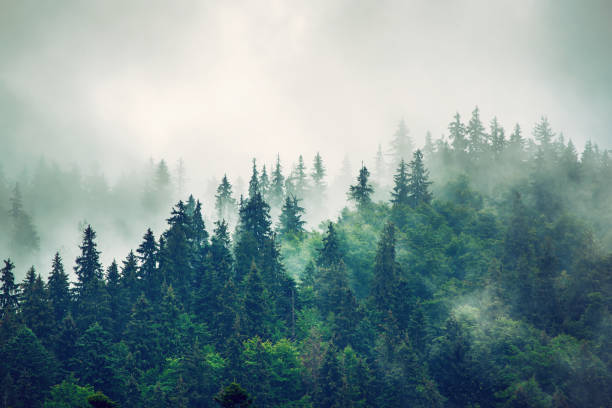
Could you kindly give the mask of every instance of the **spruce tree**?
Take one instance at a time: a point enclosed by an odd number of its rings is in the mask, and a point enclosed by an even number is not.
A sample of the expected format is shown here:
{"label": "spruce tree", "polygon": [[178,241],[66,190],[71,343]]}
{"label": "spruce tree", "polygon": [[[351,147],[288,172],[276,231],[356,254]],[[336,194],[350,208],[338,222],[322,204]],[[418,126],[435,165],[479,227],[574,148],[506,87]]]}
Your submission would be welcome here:
{"label": "spruce tree", "polygon": [[399,123],[393,139],[391,144],[393,155],[393,163],[398,164],[402,160],[406,160],[412,153],[414,146],[412,139],[409,135],[409,133],[404,120],[402,119]]}
{"label": "spruce tree", "polygon": [[68,275],[65,273],[62,261],[59,252],[56,252],[52,262],[52,269],[49,275],[47,284],[49,296],[50,304],[53,311],[54,319],[57,325],[61,322],[70,309],[71,305],[71,301]]}
{"label": "spruce tree", "polygon": [[123,337],[133,354],[139,368],[145,370],[155,367],[160,360],[160,351],[158,342],[159,338],[157,327],[154,322],[153,310],[149,302],[142,293],[133,305],[131,315]]}
{"label": "spruce tree", "polygon": [[106,307],[108,306],[107,292],[103,280],[103,273],[99,258],[100,253],[97,249],[97,245],[95,241],[96,234],[90,224],[84,231],[82,244],[79,246],[81,253],[76,260],[76,265],[74,268],[77,279],[75,287],[75,301],[77,320],[78,325],[83,330],[96,321],[101,322],[108,319]]}
{"label": "spruce tree", "polygon": [[266,288],[261,275],[255,263],[252,263],[250,271],[245,280],[245,290],[243,311],[245,317],[241,320],[243,333],[247,337],[251,337],[258,335],[264,338],[269,338],[272,332],[271,322],[270,320],[272,311],[270,303],[269,293]]}
{"label": "spruce tree", "polygon": [[282,172],[282,168],[280,162],[280,157],[281,156],[277,155],[276,163],[272,174],[271,187],[270,185],[269,197],[270,203],[273,208],[279,208],[282,206],[284,194],[284,185],[285,181]]}
{"label": "spruce tree", "polygon": [[109,298],[110,319],[112,323],[110,332],[115,340],[119,339],[123,331],[123,327],[125,326],[124,315],[129,309],[127,308],[128,300],[124,294],[121,283],[121,278],[118,266],[115,260],[113,259],[106,272],[106,286]]}
{"label": "spruce tree", "polygon": [[357,184],[350,186],[348,195],[349,199],[353,200],[356,204],[359,210],[367,208],[372,204],[371,196],[374,190],[372,186],[368,181],[370,174],[365,165],[362,165],[359,174],[357,178]]}
{"label": "spruce tree", "polygon": [[341,408],[343,397],[342,392],[343,384],[342,379],[342,375],[339,362],[337,356],[337,347],[332,343],[328,348],[318,375],[319,380],[317,386],[314,399],[317,407],[326,408]]}
{"label": "spruce tree", "polygon": [[453,149],[456,153],[464,153],[468,147],[468,143],[466,139],[466,130],[465,126],[461,121],[459,113],[456,113],[454,117],[454,121],[449,124],[448,128],[451,141]]}
{"label": "spruce tree", "polygon": [[327,185],[325,181],[326,171],[323,161],[319,152],[317,152],[314,158],[313,163],[313,169],[311,175],[313,184],[312,187],[312,194],[309,196],[314,204],[315,208],[319,209],[322,206],[325,196]]}
{"label": "spruce tree", "polygon": [[336,231],[333,225],[333,223],[329,222],[327,230],[327,234],[323,237],[323,247],[318,251],[317,266],[322,267],[329,267],[342,261],[343,257],[343,254],[340,247],[340,242]]}
{"label": "spruce tree", "polygon": [[10,247],[12,251],[19,256],[28,255],[39,250],[40,239],[32,222],[30,215],[25,211],[19,185],[15,184],[10,202],[9,218],[11,227]]}
{"label": "spruce tree", "polygon": [[36,273],[33,266],[28,271],[21,289],[20,298],[20,304],[21,318],[24,324],[32,330],[43,343],[48,344],[51,342],[50,334],[53,327],[53,316],[51,307],[49,303],[47,291],[41,276]]}
{"label": "spruce tree", "polygon": [[139,262],[138,277],[142,283],[142,286],[147,297],[153,301],[159,300],[161,296],[161,288],[163,281],[162,277],[158,268],[158,246],[156,242],[155,237],[151,229],[149,227],[143,237],[143,241],[142,242],[136,251]]}
{"label": "spruce tree", "polygon": [[225,173],[224,176],[220,184],[217,188],[215,199],[215,208],[217,211],[217,216],[219,220],[224,219],[230,221],[236,209],[236,201],[233,195],[232,186],[228,179]]}
{"label": "spruce tree", "polygon": [[468,145],[468,150],[471,156],[476,160],[480,159],[480,157],[485,150],[486,146],[485,134],[485,130],[483,125],[480,119],[480,113],[477,105],[472,112],[472,116],[468,124],[466,131],[469,138]]}
{"label": "spruce tree", "polygon": [[305,209],[299,205],[299,200],[296,196],[290,195],[286,197],[279,220],[279,226],[278,230],[280,235],[284,237],[292,237],[299,238],[305,233],[304,227],[305,221],[301,219]]}
{"label": "spruce tree", "polygon": [[395,246],[396,242],[395,235],[395,226],[391,223],[387,223],[384,228],[379,241],[375,261],[374,274],[371,286],[371,295],[372,301],[377,310],[384,315],[389,311],[395,312],[396,302],[400,301],[398,292],[399,266],[395,257]]}
{"label": "spruce tree", "polygon": [[302,155],[300,155],[298,159],[298,163],[295,169],[295,196],[303,200],[309,189],[308,179],[307,176],[306,167]]}
{"label": "spruce tree", "polygon": [[252,199],[257,193],[261,193],[259,177],[257,168],[256,163],[256,159],[252,159],[252,172],[251,177],[249,183],[249,190],[248,188],[249,198]]}
{"label": "spruce tree", "polygon": [[428,179],[429,172],[425,168],[423,162],[423,156],[420,150],[416,150],[413,156],[413,159],[410,163],[410,172],[408,188],[409,192],[409,202],[412,207],[415,208],[423,204],[430,204],[433,195],[429,192],[429,187],[431,183]]}
{"label": "spruce tree", "polygon": [[270,190],[270,186],[271,186],[269,177],[267,171],[265,163],[262,168],[262,171],[260,177],[260,190],[265,200],[266,198],[267,200]]}
{"label": "spruce tree", "polygon": [[400,208],[410,203],[409,196],[410,192],[409,183],[409,176],[407,166],[404,160],[402,159],[398,167],[397,172],[394,176],[394,185],[393,190],[391,194],[392,196],[391,203],[393,204],[393,208]]}
{"label": "spruce tree", "polygon": [[4,319],[8,314],[17,312],[18,302],[18,289],[13,271],[15,266],[9,258],[4,261],[4,266],[0,272],[1,273],[0,280],[2,284],[1,286],[0,301],[0,308],[1,318]]}

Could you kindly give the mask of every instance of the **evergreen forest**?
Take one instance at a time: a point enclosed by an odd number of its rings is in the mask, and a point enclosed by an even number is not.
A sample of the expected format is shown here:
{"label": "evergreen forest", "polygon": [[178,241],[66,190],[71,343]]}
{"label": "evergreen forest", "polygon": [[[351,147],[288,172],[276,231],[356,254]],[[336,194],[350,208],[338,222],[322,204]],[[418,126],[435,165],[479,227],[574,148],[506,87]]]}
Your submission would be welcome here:
{"label": "evergreen forest", "polygon": [[[374,149],[354,171],[346,162],[336,180],[330,179],[324,154],[298,159],[291,169],[284,168],[279,157],[271,164],[252,160],[250,179],[242,188],[228,172],[205,198],[189,194],[163,160],[152,164],[136,181],[109,187],[101,177],[82,183],[78,173],[44,161],[27,174],[0,175],[0,408],[171,407],[222,407],[345,408],[370,407],[461,408],[518,407],[557,408],[612,407],[612,151],[588,141],[578,149],[543,117],[533,127],[505,129],[497,118],[485,122],[476,107],[470,115],[450,118],[446,135],[435,140],[429,133],[419,147],[401,120],[389,145]],[[52,227],[84,207],[93,207],[100,217],[79,224],[80,242],[59,242],[66,236]],[[128,253],[101,254],[100,241],[115,238],[101,235],[97,220],[107,234],[141,228]],[[55,254],[42,262],[29,263],[40,251],[42,237]],[[329,203],[338,195],[343,202],[338,212]]]}

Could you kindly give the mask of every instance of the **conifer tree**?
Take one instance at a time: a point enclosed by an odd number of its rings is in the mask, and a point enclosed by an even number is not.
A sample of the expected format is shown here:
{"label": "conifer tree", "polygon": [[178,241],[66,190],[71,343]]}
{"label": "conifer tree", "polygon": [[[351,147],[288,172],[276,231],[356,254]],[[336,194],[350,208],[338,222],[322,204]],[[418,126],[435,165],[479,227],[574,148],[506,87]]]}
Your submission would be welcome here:
{"label": "conifer tree", "polygon": [[120,282],[123,297],[129,306],[133,304],[141,293],[141,282],[138,276],[138,267],[137,258],[131,249],[126,258],[122,263]]}
{"label": "conifer tree", "polygon": [[76,260],[76,265],[74,268],[77,279],[75,286],[75,300],[77,319],[80,328],[84,329],[96,321],[100,322],[105,321],[108,317],[106,308],[108,299],[106,298],[107,294],[104,284],[102,267],[99,260],[100,253],[97,249],[97,245],[95,241],[96,234],[90,224],[84,231],[82,244],[79,246],[81,253]]}
{"label": "conifer tree", "polygon": [[24,324],[32,330],[43,343],[50,343],[50,334],[53,327],[53,319],[52,310],[49,303],[48,296],[42,277],[36,273],[33,266],[28,271],[21,289],[20,298],[20,305],[21,317]]}
{"label": "conifer tree", "polygon": [[398,295],[399,265],[395,258],[395,226],[391,223],[387,223],[384,228],[379,241],[375,260],[374,273],[371,288],[371,295],[373,303],[378,311],[384,314],[388,311],[395,312],[395,303],[399,301]]}
{"label": "conifer tree", "polygon": [[547,117],[542,116],[539,122],[535,126],[533,131],[533,135],[535,139],[539,144],[545,151],[550,147],[554,134],[552,130],[548,121]]}
{"label": "conifer tree", "polygon": [[298,238],[302,236],[305,231],[304,228],[305,221],[301,219],[305,209],[299,205],[299,200],[296,196],[290,195],[286,197],[279,220],[280,224],[278,230],[280,235],[286,237],[292,236]]}
{"label": "conifer tree", "polygon": [[313,181],[313,185],[315,189],[321,193],[323,192],[326,186],[324,179],[326,175],[326,170],[324,165],[323,160],[319,152],[317,152],[314,158],[313,163],[313,169],[311,175]]}
{"label": "conifer tree", "polygon": [[59,252],[56,252],[52,262],[52,269],[49,275],[47,284],[50,303],[52,309],[55,322],[57,325],[61,322],[70,309],[71,305],[71,301],[68,276],[65,272]]}
{"label": "conifer tree", "polygon": [[307,176],[306,167],[302,155],[300,155],[298,159],[298,163],[295,169],[295,196],[301,199],[305,197],[309,189],[308,179]]}
{"label": "conifer tree", "polygon": [[133,305],[131,315],[124,334],[124,338],[134,356],[135,360],[140,368],[144,370],[154,367],[159,361],[160,353],[158,341],[159,335],[157,327],[154,323],[153,310],[149,302],[142,293]]}
{"label": "conifer tree", "polygon": [[391,144],[393,155],[393,163],[398,164],[402,160],[406,160],[412,153],[414,146],[412,139],[409,135],[409,133],[404,120],[402,119],[399,123],[393,139]]}
{"label": "conifer tree", "polygon": [[316,406],[323,408],[333,408],[342,407],[341,402],[343,399],[342,390],[343,386],[342,379],[342,375],[339,362],[337,356],[337,349],[335,345],[331,343],[326,353],[318,376],[319,378],[315,395]]}
{"label": "conifer tree", "polygon": [[234,382],[229,385],[223,388],[214,398],[215,402],[220,406],[224,408],[247,408],[253,406],[252,399],[246,391],[237,383]]}
{"label": "conifer tree", "polygon": [[375,179],[378,185],[383,184],[386,174],[387,170],[387,166],[384,157],[381,144],[379,142],[377,152],[375,158]]}
{"label": "conifer tree", "polygon": [[13,401],[10,407],[21,408],[41,407],[51,385],[55,384],[57,368],[56,363],[52,356],[43,346],[32,330],[23,326],[16,335],[4,346],[2,366],[2,371],[11,377],[14,385],[11,390],[11,394],[6,400]]}
{"label": "conifer tree", "polygon": [[118,266],[115,260],[113,259],[106,272],[106,286],[109,297],[110,318],[112,323],[110,332],[114,339],[118,339],[122,334],[125,323],[124,315],[129,310],[127,306],[128,302],[124,293]]}
{"label": "conifer tree", "polygon": [[15,282],[15,277],[13,271],[14,265],[9,258],[4,261],[4,266],[0,272],[1,273],[0,280],[2,284],[0,290],[1,290],[0,297],[0,308],[1,318],[4,319],[8,314],[17,312],[18,302],[18,288]]}
{"label": "conifer tree", "polygon": [[468,124],[466,131],[469,138],[468,143],[468,150],[474,159],[478,160],[486,148],[485,131],[484,127],[480,119],[480,113],[477,105],[472,112],[472,116]]}
{"label": "conifer tree", "polygon": [[224,176],[220,184],[217,188],[217,193],[215,197],[215,208],[217,211],[217,216],[219,220],[224,219],[230,221],[232,216],[236,209],[236,201],[233,195],[232,186],[228,179],[225,173]]}
{"label": "conifer tree", "polygon": [[372,186],[368,181],[370,174],[365,165],[362,165],[359,174],[357,178],[357,184],[350,186],[348,195],[350,199],[355,202],[359,210],[364,209],[368,207],[372,204],[371,196],[374,190]]}
{"label": "conifer tree", "polygon": [[498,122],[497,117],[494,117],[491,122],[490,127],[490,134],[489,136],[491,144],[491,149],[495,158],[499,158],[502,153],[506,147],[507,142],[505,138],[505,133],[504,129]]}
{"label": "conifer tree", "polygon": [[394,185],[392,193],[391,192],[392,197],[391,202],[394,208],[400,208],[410,203],[409,196],[410,192],[409,183],[409,176],[407,166],[404,160],[402,159],[398,167],[397,172],[394,176]]}
{"label": "conifer tree", "polygon": [[260,185],[259,176],[256,164],[256,159],[253,159],[252,164],[252,172],[251,177],[249,183],[249,190],[248,188],[249,198],[252,199],[257,193],[261,193]]}
{"label": "conifer tree", "polygon": [[449,124],[448,128],[451,141],[453,149],[456,153],[461,153],[465,152],[468,146],[468,143],[466,139],[466,130],[465,125],[461,121],[459,113],[456,113],[454,117],[454,121]]}
{"label": "conifer tree", "polygon": [[410,163],[410,172],[408,188],[409,190],[409,203],[414,209],[422,204],[428,204],[431,202],[432,196],[428,189],[431,183],[428,179],[428,172],[425,168],[423,162],[423,156],[420,150],[416,150],[413,156],[413,160]]}
{"label": "conifer tree", "polygon": [[163,281],[161,274],[158,268],[158,248],[153,231],[149,227],[143,237],[143,241],[142,242],[136,251],[139,262],[138,277],[142,283],[142,286],[147,297],[153,301],[159,300],[161,296],[161,288]]}
{"label": "conifer tree", "polygon": [[39,248],[40,239],[36,231],[29,214],[24,210],[22,196],[20,190],[19,185],[15,184],[10,202],[9,217],[11,228],[10,248],[18,255],[28,255],[38,250]]}
{"label": "conifer tree", "polygon": [[323,247],[318,251],[317,266],[322,267],[329,267],[340,262],[343,258],[343,254],[340,247],[340,242],[336,230],[331,222],[328,223],[327,234],[323,238]]}
{"label": "conifer tree", "polygon": [[270,335],[272,329],[270,319],[272,311],[270,303],[269,294],[262,279],[262,276],[254,262],[252,263],[250,271],[246,278],[245,285],[244,310],[244,319],[242,319],[242,324],[243,334],[247,337],[252,337],[257,335],[267,339]]}
{"label": "conifer tree", "polygon": [[264,199],[267,199],[270,191],[270,186],[271,186],[269,177],[267,171],[265,163],[262,168],[262,170],[259,181],[260,186],[260,190]]}
{"label": "conifer tree", "polygon": [[271,206],[275,208],[279,208],[282,206],[284,194],[284,186],[285,182],[284,177],[282,173],[282,168],[280,162],[280,157],[281,156],[277,155],[276,163],[272,175],[271,185],[270,187],[269,198]]}

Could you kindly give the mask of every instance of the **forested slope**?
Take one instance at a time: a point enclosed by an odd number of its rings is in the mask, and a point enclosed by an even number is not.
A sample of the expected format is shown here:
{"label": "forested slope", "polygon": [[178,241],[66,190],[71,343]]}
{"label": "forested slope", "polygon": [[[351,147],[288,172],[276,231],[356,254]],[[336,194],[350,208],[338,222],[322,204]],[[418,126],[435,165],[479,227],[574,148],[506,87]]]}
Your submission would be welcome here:
{"label": "forested slope", "polygon": [[[449,125],[449,137],[428,141],[416,152],[403,122],[395,135],[390,164],[379,148],[373,175],[363,164],[347,192],[347,208],[312,231],[305,229],[304,216],[310,211],[321,211],[330,192],[325,182],[325,169],[319,154],[309,175],[302,159],[286,180],[278,163],[269,174],[254,163],[247,195],[236,197],[226,176],[216,192],[217,222],[205,226],[201,203],[191,196],[172,207],[165,230],[156,235],[149,228],[125,259],[102,266],[94,225],[85,227],[76,263],[56,255],[47,280],[31,267],[23,283],[14,282],[15,265],[7,257],[1,271],[0,309],[1,407],[83,407],[90,400],[109,398],[124,407],[208,406],[317,407],[612,407],[611,377],[612,211],[612,166],[609,153],[588,142],[580,156],[571,142],[554,134],[545,118],[535,126],[532,139],[524,138],[518,125],[508,137],[495,118],[486,130],[476,109],[466,125],[458,114]],[[66,270],[74,265],[75,281],[71,283]]]}

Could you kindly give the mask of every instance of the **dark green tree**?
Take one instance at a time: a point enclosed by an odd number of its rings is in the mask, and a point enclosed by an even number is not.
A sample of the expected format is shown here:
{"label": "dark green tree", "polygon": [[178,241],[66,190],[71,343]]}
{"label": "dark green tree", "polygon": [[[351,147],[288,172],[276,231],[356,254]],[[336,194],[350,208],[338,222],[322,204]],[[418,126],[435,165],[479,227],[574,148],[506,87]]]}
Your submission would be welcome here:
{"label": "dark green tree", "polygon": [[49,344],[51,341],[51,332],[53,328],[53,311],[49,302],[47,290],[41,276],[35,273],[34,266],[28,270],[24,282],[21,286],[20,302],[21,318],[24,324],[29,327],[44,344]]}
{"label": "dark green tree", "polygon": [[228,179],[225,173],[224,176],[220,184],[217,188],[215,199],[215,208],[217,211],[217,216],[219,220],[225,219],[229,221],[233,216],[236,209],[236,201],[233,195],[232,186]]}
{"label": "dark green tree", "polygon": [[158,268],[158,246],[156,242],[155,237],[151,229],[149,227],[143,237],[143,241],[142,242],[136,251],[139,262],[138,276],[142,283],[143,289],[147,297],[153,301],[159,300],[161,295],[161,287],[163,282],[163,278]]}
{"label": "dark green tree", "polygon": [[68,275],[65,273],[62,261],[59,252],[56,252],[52,262],[52,268],[47,283],[50,305],[52,309],[55,322],[57,325],[61,322],[71,308],[71,301]]}
{"label": "dark green tree", "polygon": [[410,192],[409,183],[409,176],[407,166],[404,160],[402,159],[399,164],[397,172],[394,176],[394,185],[393,190],[391,194],[392,197],[391,201],[394,208],[402,208],[410,203],[409,196]]}
{"label": "dark green tree", "polygon": [[280,162],[280,157],[281,156],[277,155],[276,163],[272,174],[270,190],[268,195],[271,206],[275,208],[280,208],[283,202],[285,181],[282,172],[282,168]]}
{"label": "dark green tree", "polygon": [[343,382],[341,370],[337,355],[337,349],[334,344],[330,344],[325,355],[324,360],[319,372],[318,379],[319,379],[314,399],[317,407],[326,408],[338,408],[342,407],[343,395],[342,396]]}
{"label": "dark green tree", "polygon": [[7,314],[14,313],[17,311],[18,301],[18,289],[13,271],[15,266],[9,258],[4,261],[4,266],[0,272],[1,273],[0,280],[2,284],[0,296],[0,306],[1,318],[4,319]]}
{"label": "dark green tree", "polygon": [[227,408],[247,408],[253,406],[252,399],[248,394],[238,383],[232,382],[231,384],[223,388],[214,398],[215,402],[222,407]]}
{"label": "dark green tree", "polygon": [[369,207],[372,203],[371,196],[374,191],[373,187],[368,181],[370,174],[365,165],[362,165],[359,174],[357,178],[357,184],[350,186],[348,195],[349,199],[350,199],[356,203],[358,209],[364,209]]}
{"label": "dark green tree", "polygon": [[423,162],[423,156],[420,150],[414,151],[413,160],[409,163],[410,171],[409,182],[408,186],[409,192],[409,202],[412,207],[415,208],[423,204],[430,204],[433,195],[428,191],[431,184],[429,180],[429,173],[425,168]]}
{"label": "dark green tree", "polygon": [[396,312],[396,303],[401,301],[398,291],[399,270],[399,266],[395,256],[395,246],[396,242],[395,233],[395,226],[391,223],[387,223],[384,228],[379,241],[375,260],[374,273],[371,288],[371,295],[372,301],[375,307],[380,313],[384,315],[389,311]]}
{"label": "dark green tree", "polygon": [[304,227],[305,221],[302,219],[305,209],[299,205],[299,200],[296,196],[288,195],[285,200],[279,220],[278,231],[281,237],[293,237],[298,238],[302,237],[305,231]]}
{"label": "dark green tree", "polygon": [[31,408],[42,407],[45,397],[48,393],[50,386],[55,384],[57,368],[56,362],[52,355],[46,350],[33,332],[28,327],[23,327],[5,346],[2,353],[3,372],[9,375],[13,383],[7,400],[12,402],[7,406],[16,407]]}

